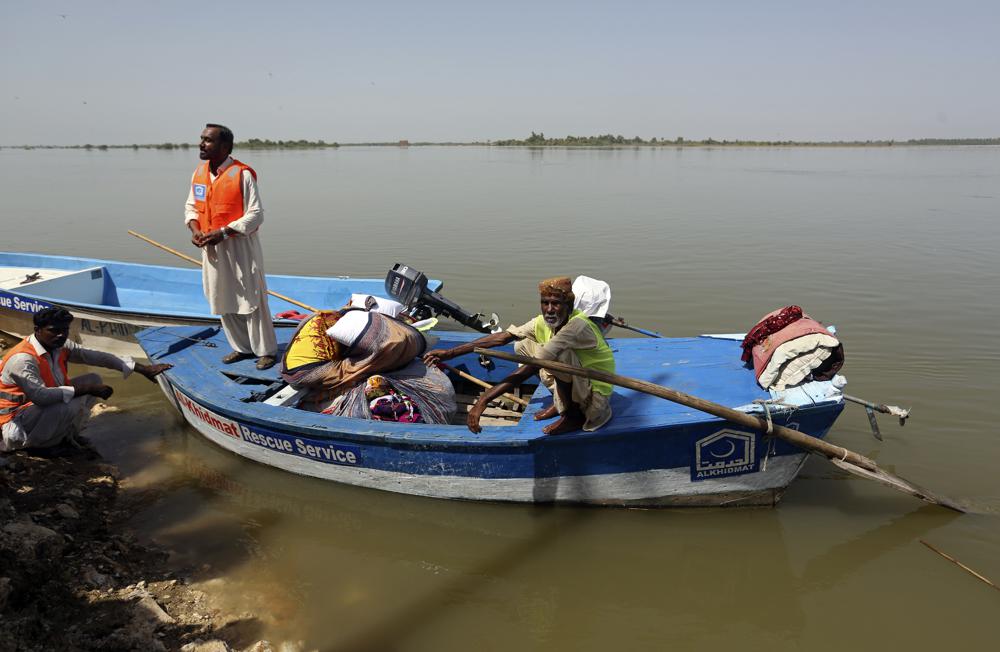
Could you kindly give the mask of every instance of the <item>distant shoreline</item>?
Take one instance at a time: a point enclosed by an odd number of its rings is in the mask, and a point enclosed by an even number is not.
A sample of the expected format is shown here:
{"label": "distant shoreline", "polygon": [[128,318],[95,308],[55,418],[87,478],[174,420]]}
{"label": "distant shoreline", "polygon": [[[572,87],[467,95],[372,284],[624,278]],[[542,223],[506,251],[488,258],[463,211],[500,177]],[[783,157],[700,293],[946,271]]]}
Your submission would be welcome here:
{"label": "distant shoreline", "polygon": [[[715,140],[711,138],[703,140],[688,140],[681,138],[670,140],[653,138],[649,140],[638,138],[627,139],[620,136],[569,137],[548,139],[542,134],[533,134],[529,139],[461,142],[414,142],[407,141],[343,143],[319,141],[277,141],[254,139],[236,142],[235,149],[239,151],[248,150],[325,149],[345,147],[425,147],[458,146],[547,148],[554,149],[607,149],[674,148],[763,147],[778,147],[789,148],[802,147],[825,148],[850,147],[892,147],[1000,145],[1000,138],[937,139],[932,138],[901,140],[829,141],[793,141]],[[101,151],[126,149],[185,150],[197,148],[197,144],[187,143],[141,144],[27,145],[0,145],[0,149],[42,150],[63,149]]]}

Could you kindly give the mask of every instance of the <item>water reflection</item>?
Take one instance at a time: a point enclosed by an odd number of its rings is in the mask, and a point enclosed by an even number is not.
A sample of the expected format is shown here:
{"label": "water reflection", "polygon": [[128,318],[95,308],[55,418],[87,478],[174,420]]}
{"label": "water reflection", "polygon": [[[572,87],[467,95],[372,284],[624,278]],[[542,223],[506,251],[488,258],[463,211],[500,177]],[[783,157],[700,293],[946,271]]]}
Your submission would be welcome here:
{"label": "water reflection", "polygon": [[[802,600],[815,592],[822,593],[864,571],[866,566],[959,517],[927,505],[839,541],[800,568],[790,559],[783,520],[777,510],[620,510],[465,503],[418,498],[332,484],[246,463],[180,426],[160,443],[159,456],[173,466],[172,508],[164,514],[156,504],[157,522],[144,525],[176,546],[194,545],[200,556],[230,573],[258,610],[265,604],[273,631],[305,637],[324,649],[377,650],[441,648],[441,635],[458,649],[475,634],[473,622],[488,628],[498,649],[529,646],[570,637],[613,646],[614,636],[603,628],[643,627],[653,640],[703,641],[752,634],[755,640],[800,641],[808,619]],[[237,563],[226,563],[234,547],[245,552]],[[497,618],[508,624],[498,630]]]}
{"label": "water reflection", "polygon": [[[514,620],[504,645],[522,645],[554,638],[585,621],[641,621],[654,612],[660,627],[682,638],[703,636],[707,613],[727,613],[727,628],[758,630],[759,634],[794,636],[804,616],[797,602],[798,582],[788,561],[781,524],[772,510],[697,514],[683,511],[532,507],[438,501],[334,485],[236,461],[233,456],[190,433],[179,438],[183,453],[166,455],[183,467],[177,471],[197,493],[198,502],[211,501],[235,520],[252,523],[256,545],[284,551],[274,563],[286,567],[288,577],[304,577],[302,609],[308,613],[318,603],[338,606],[335,627],[318,612],[311,618],[315,640],[346,649],[385,650],[405,646],[447,624],[483,611]],[[734,550],[731,537],[734,528],[754,531],[754,541]],[[746,600],[758,587],[767,587],[768,602]],[[779,626],[766,617],[775,607],[784,614]],[[220,530],[222,538],[232,538],[232,532]]]}
{"label": "water reflection", "polygon": [[929,505],[920,508],[888,521],[871,530],[866,531],[850,539],[838,543],[822,554],[809,560],[800,578],[800,586],[806,590],[826,589],[839,582],[845,581],[852,575],[862,570],[864,566],[885,556],[889,553],[911,544],[936,528],[942,527],[959,518],[960,514]]}
{"label": "water reflection", "polygon": [[[606,649],[620,645],[623,630],[638,647],[658,647],[664,640],[683,646],[721,647],[736,637],[766,643],[774,649],[794,649],[816,641],[811,618],[817,600],[837,599],[872,581],[886,560],[909,554],[915,539],[965,518],[933,507],[914,509],[912,501],[830,471],[817,460],[794,486],[793,504],[774,510],[623,510],[466,503],[419,498],[333,484],[253,464],[214,446],[180,423],[152,386],[146,391],[122,385],[124,411],[96,418],[91,435],[126,471],[125,489],[136,508],[134,525],[177,551],[176,564],[201,570],[195,577],[238,613],[244,609],[259,617],[265,637],[305,640],[323,650],[466,649],[487,635],[493,649]],[[952,569],[934,568],[946,578]]]}

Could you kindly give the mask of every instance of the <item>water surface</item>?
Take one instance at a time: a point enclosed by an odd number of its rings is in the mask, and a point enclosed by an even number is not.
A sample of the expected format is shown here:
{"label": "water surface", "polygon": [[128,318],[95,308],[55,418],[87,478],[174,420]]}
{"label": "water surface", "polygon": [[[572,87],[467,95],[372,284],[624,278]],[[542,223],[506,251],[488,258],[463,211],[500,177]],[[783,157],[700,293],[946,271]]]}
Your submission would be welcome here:
{"label": "water surface", "polygon": [[[536,282],[549,276],[588,274],[613,285],[612,310],[637,325],[676,336],[748,330],[763,313],[792,302],[838,329],[845,346],[849,393],[914,409],[905,429],[882,417],[883,443],[871,438],[863,411],[849,406],[831,433],[831,440],[872,457],[887,469],[972,505],[985,514],[957,516],[840,472],[820,459],[810,461],[777,510],[623,510],[457,503],[393,495],[299,478],[239,459],[205,442],[176,418],[158,390],[140,379],[117,385],[116,403],[125,410],[94,421],[91,432],[103,452],[124,468],[128,487],[146,500],[135,525],[227,580],[225,599],[262,616],[270,637],[300,639],[321,649],[429,650],[731,649],[943,649],[960,637],[971,648],[993,648],[999,595],[917,543],[922,537],[994,580],[1000,580],[1000,491],[997,481],[1000,356],[993,340],[1000,317],[1000,225],[1000,147],[554,150],[414,147],[247,153],[243,158],[259,172],[266,219],[262,234],[268,272],[379,277],[395,262],[405,262],[445,281],[445,295],[469,309],[499,312],[507,323],[537,314]],[[129,227],[190,254],[181,213],[197,152],[34,150],[0,150],[4,249],[183,265],[125,233]]]}

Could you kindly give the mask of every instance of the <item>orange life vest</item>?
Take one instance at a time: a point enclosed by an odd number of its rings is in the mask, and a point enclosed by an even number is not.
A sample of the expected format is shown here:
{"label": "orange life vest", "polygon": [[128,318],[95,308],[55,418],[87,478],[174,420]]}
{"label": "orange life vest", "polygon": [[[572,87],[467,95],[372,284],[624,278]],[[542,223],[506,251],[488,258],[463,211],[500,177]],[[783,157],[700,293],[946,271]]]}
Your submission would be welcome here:
{"label": "orange life vest", "polygon": [[192,190],[196,209],[199,214],[198,221],[199,229],[204,232],[220,229],[244,215],[244,202],[242,182],[242,172],[247,169],[256,181],[257,176],[254,170],[240,161],[233,159],[233,163],[212,181],[208,161],[198,166],[192,180]]}
{"label": "orange life vest", "polygon": [[[16,413],[32,404],[28,400],[22,389],[14,383],[9,385],[0,381],[0,426],[12,420]],[[58,387],[54,375],[48,360],[48,356],[39,356],[34,347],[26,337],[3,356],[0,366],[0,375],[8,360],[14,355],[26,352],[36,358],[42,379],[48,387]],[[68,371],[67,364],[69,353],[67,349],[61,348],[57,360],[64,379],[68,379]]]}

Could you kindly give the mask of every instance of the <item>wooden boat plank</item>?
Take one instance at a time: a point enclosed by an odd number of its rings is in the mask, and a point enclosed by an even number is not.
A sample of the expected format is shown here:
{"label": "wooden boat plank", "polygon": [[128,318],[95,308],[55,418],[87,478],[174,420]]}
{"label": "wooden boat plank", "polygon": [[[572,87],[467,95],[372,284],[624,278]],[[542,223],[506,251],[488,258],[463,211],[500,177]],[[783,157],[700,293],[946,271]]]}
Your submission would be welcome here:
{"label": "wooden boat plank", "polygon": [[[494,417],[511,417],[519,420],[525,413],[496,407],[489,406],[482,414]],[[471,410],[473,406],[468,404],[460,403],[458,405],[458,411],[462,413],[467,413]]]}

